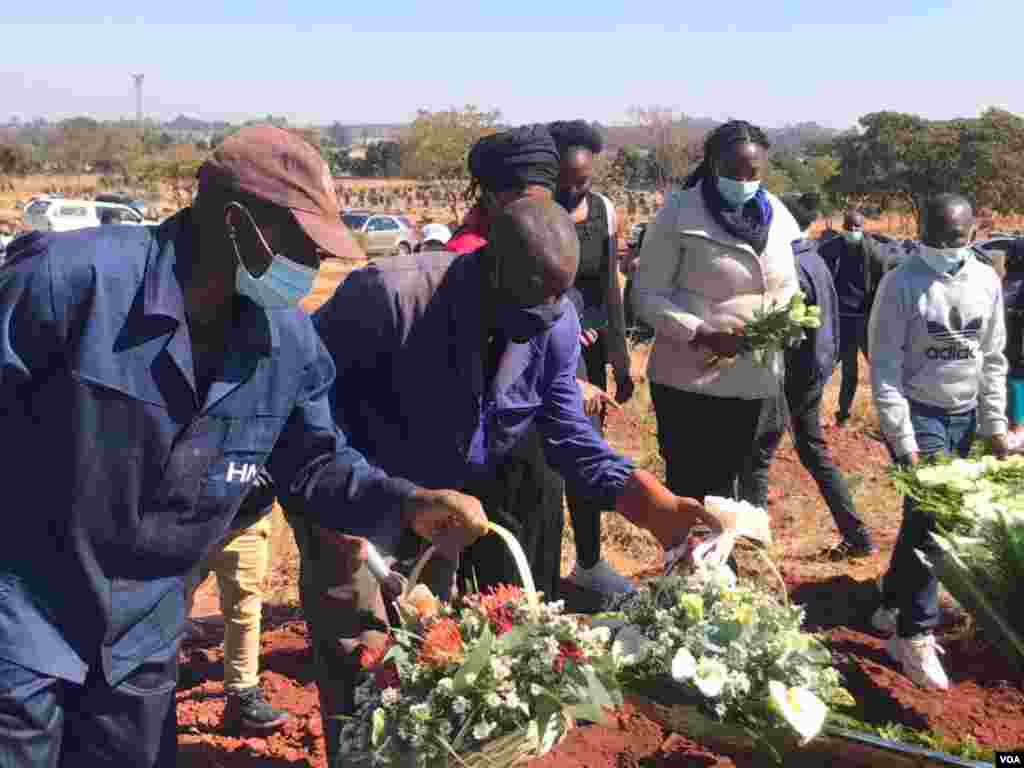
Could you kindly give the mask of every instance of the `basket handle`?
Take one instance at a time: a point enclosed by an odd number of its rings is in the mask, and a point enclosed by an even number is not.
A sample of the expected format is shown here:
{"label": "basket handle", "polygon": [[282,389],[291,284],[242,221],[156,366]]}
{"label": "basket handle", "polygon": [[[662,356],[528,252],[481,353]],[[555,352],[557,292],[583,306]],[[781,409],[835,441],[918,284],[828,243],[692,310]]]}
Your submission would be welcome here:
{"label": "basket handle", "polygon": [[[511,532],[494,522],[488,522],[489,531],[499,536],[508,548],[516,565],[530,607],[535,613],[539,608],[539,598],[534,580],[525,554],[519,542]],[[406,598],[419,582],[422,572],[437,550],[436,546],[430,545],[416,563],[409,576],[402,596]]]}

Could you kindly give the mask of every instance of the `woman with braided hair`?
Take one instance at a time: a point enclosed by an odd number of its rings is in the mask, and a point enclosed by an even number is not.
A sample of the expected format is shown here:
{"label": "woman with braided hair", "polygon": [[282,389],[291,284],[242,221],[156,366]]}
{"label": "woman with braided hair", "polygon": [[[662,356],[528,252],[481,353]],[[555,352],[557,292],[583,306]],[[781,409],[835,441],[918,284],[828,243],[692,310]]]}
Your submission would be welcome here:
{"label": "woman with braided hair", "polygon": [[[550,123],[548,128],[557,146],[560,158],[560,169],[555,198],[572,215],[580,245],[580,261],[574,286],[579,303],[582,354],[578,378],[604,390],[608,388],[607,365],[611,364],[616,384],[615,395],[619,404],[629,401],[634,387],[626,341],[622,291],[618,276],[618,245],[616,211],[608,198],[592,191],[594,160],[604,149],[603,135],[583,119]],[[601,556],[601,509],[568,489],[567,496],[575,537],[577,560],[569,580],[581,587],[605,594],[614,594],[633,591],[631,582],[616,572]],[[597,430],[603,431],[605,413],[603,409],[591,417]]]}
{"label": "woman with braided hair", "polygon": [[[705,495],[734,496],[736,481],[753,444],[763,403],[779,394],[782,371],[782,353],[773,354],[765,367],[758,366],[748,354],[740,354],[740,333],[758,309],[788,302],[798,287],[792,243],[801,237],[801,229],[784,205],[760,185],[770,144],[762,129],[743,121],[731,121],[716,128],[706,139],[703,162],[688,179],[684,190],[670,197],[646,233],[634,290],[638,314],[657,331],[647,370],[658,424],[659,447],[667,466],[667,484],[673,492],[702,499]],[[724,363],[709,364],[713,356],[728,358]]]}

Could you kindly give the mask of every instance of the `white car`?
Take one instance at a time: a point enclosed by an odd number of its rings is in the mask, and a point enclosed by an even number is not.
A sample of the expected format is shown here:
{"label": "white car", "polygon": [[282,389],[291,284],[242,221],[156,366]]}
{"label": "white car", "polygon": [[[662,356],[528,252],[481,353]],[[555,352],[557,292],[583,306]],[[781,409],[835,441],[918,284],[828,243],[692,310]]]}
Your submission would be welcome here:
{"label": "white car", "polygon": [[23,221],[29,228],[41,231],[62,232],[91,227],[98,227],[108,218],[109,223],[127,225],[143,225],[147,223],[139,213],[130,207],[121,204],[59,198],[44,198],[36,200],[27,206],[23,214]]}

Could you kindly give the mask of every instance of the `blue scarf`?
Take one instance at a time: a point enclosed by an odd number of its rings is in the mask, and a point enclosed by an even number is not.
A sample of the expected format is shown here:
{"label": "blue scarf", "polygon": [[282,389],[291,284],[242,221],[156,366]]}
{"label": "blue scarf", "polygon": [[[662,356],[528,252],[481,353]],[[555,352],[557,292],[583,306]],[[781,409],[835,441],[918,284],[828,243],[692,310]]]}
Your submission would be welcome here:
{"label": "blue scarf", "polygon": [[763,189],[759,189],[754,198],[741,208],[731,207],[718,190],[714,177],[710,174],[706,174],[701,181],[701,191],[706,205],[716,220],[727,232],[750,245],[758,256],[762,254],[766,246],[773,217],[773,210]]}

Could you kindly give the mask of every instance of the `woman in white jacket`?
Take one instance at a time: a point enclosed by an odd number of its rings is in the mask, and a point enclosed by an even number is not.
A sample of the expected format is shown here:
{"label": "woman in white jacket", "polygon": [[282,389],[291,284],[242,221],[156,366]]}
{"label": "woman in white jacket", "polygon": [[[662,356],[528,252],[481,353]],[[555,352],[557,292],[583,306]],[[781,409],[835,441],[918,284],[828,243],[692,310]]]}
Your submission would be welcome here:
{"label": "woman in white jacket", "polygon": [[784,205],[760,186],[770,144],[762,130],[746,122],[732,121],[717,128],[706,139],[704,161],[681,191],[668,200],[645,235],[633,297],[640,316],[657,331],[648,369],[657,421],[660,451],[667,464],[667,484],[674,493],[699,498],[709,495],[734,496],[736,479],[750,451],[763,402],[778,395],[782,371],[782,354],[776,354],[766,367],[758,367],[748,354],[711,367],[708,362],[711,355],[736,356],[740,332],[757,309],[788,301],[798,288],[792,243],[802,236],[799,227]]}

